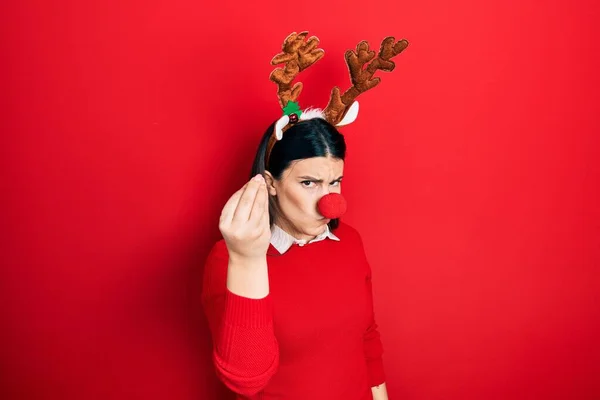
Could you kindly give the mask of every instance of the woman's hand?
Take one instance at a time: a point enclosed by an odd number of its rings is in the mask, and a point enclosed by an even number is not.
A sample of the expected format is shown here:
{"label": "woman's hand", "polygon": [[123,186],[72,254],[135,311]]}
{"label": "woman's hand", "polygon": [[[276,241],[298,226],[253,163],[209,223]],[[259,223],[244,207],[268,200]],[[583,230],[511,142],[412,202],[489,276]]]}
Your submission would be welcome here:
{"label": "woman's hand", "polygon": [[269,221],[268,202],[268,194],[263,176],[259,174],[254,177],[235,193],[230,198],[223,208],[220,219],[219,228],[225,240],[229,253],[230,259],[251,261],[265,257],[269,246],[271,234]]}

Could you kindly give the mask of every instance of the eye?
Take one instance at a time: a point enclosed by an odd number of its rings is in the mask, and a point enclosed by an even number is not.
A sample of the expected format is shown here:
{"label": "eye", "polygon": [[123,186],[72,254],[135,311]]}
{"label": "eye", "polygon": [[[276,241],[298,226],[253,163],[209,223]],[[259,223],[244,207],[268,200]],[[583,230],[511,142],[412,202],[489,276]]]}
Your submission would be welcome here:
{"label": "eye", "polygon": [[306,187],[314,187],[315,182],[308,180],[304,180],[306,181],[302,181],[301,184]]}
{"label": "eye", "polygon": [[341,180],[337,180],[339,181],[336,181],[330,184],[333,186],[339,186],[341,184]]}

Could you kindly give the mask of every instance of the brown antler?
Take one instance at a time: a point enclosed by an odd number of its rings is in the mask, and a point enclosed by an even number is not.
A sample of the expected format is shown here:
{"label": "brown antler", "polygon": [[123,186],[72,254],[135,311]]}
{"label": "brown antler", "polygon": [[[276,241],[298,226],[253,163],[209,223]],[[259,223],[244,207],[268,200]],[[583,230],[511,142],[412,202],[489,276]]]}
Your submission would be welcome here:
{"label": "brown antler", "polygon": [[315,63],[324,56],[324,51],[317,48],[319,44],[319,39],[314,36],[310,37],[306,43],[304,40],[309,32],[304,31],[298,34],[295,32],[290,34],[285,40],[282,47],[282,52],[273,57],[270,64],[275,65],[285,63],[285,67],[276,69],[270,74],[270,79],[278,85],[278,95],[280,104],[283,109],[289,101],[296,101],[302,89],[302,83],[298,82],[292,86],[292,82],[297,74]]}
{"label": "brown antler", "polygon": [[378,56],[375,59],[375,51],[369,50],[369,44],[365,41],[360,42],[357,46],[356,51],[348,50],[345,54],[345,58],[351,76],[352,86],[341,95],[339,87],[334,87],[332,91],[330,100],[324,111],[325,116],[330,123],[335,125],[341,121],[347,109],[354,101],[358,95],[376,86],[381,82],[379,77],[373,78],[374,73],[378,70],[389,72],[395,68],[395,63],[390,59],[403,51],[408,45],[408,41],[403,39],[395,43],[395,37],[387,37],[382,42]]}

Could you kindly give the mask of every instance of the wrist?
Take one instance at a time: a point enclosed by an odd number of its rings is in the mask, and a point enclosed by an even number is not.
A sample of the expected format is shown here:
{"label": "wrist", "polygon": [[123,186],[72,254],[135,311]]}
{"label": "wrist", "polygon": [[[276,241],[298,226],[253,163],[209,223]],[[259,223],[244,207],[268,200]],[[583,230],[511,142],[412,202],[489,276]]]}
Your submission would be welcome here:
{"label": "wrist", "polygon": [[269,295],[268,266],[267,268],[266,256],[258,257],[253,257],[241,256],[234,254],[229,260],[227,274],[227,286],[230,291],[239,296],[254,299],[261,299]]}
{"label": "wrist", "polygon": [[233,252],[229,252],[229,265],[242,266],[246,268],[260,268],[266,264],[266,254],[264,255],[253,256],[243,255]]}

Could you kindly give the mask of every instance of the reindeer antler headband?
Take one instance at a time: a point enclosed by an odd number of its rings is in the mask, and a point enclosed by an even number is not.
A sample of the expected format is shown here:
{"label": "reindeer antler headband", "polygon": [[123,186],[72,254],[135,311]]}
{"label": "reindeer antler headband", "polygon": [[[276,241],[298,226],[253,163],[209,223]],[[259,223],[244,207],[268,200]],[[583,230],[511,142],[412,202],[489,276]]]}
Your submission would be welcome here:
{"label": "reindeer antler headband", "polygon": [[358,114],[358,103],[355,99],[362,93],[377,86],[380,82],[380,77],[373,78],[374,73],[378,70],[390,72],[395,68],[395,63],[391,59],[402,52],[408,45],[408,41],[404,39],[396,42],[394,37],[388,37],[383,40],[378,54],[370,49],[368,42],[362,41],[356,46],[356,50],[349,50],[344,54],[351,78],[352,86],[341,95],[338,86],[333,88],[329,102],[324,110],[317,109],[302,111],[297,101],[303,87],[301,81],[292,85],[293,81],[298,74],[318,61],[324,56],[324,50],[318,48],[320,40],[314,36],[305,41],[308,31],[298,33],[291,33],[285,40],[282,46],[282,52],[274,56],[271,62],[272,66],[286,63],[284,67],[273,70],[269,79],[278,85],[278,98],[284,114],[276,123],[274,131],[267,147],[267,160],[276,141],[281,140],[286,129],[300,120],[306,120],[314,118],[324,118],[334,126],[342,126],[354,122]]}

